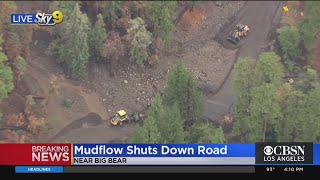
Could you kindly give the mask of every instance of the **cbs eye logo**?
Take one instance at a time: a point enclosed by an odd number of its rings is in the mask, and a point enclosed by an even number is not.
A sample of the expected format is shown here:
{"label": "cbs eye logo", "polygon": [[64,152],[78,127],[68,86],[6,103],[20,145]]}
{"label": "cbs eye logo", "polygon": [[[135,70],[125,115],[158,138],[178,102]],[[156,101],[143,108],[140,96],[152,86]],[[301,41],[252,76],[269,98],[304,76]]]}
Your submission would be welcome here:
{"label": "cbs eye logo", "polygon": [[267,146],[265,147],[264,148],[264,154],[268,156],[273,154],[273,148],[271,146]]}
{"label": "cbs eye logo", "polygon": [[52,14],[38,13],[36,15],[36,21],[35,21],[38,25],[43,26],[54,26],[56,24],[60,24],[63,20],[63,16],[62,12],[58,11],[54,11]]}

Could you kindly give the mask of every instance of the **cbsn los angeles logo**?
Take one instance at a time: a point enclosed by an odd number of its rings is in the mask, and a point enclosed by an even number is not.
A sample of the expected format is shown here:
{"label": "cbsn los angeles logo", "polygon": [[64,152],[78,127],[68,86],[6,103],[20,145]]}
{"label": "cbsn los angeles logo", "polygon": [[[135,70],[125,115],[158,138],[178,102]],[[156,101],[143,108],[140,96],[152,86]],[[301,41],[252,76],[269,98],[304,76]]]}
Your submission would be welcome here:
{"label": "cbsn los angeles logo", "polygon": [[256,146],[256,162],[259,164],[312,164],[313,160],[313,148],[312,143],[257,143]]}
{"label": "cbsn los angeles logo", "polygon": [[305,146],[288,146],[285,145],[281,146],[274,146],[276,147],[269,146],[265,146],[264,151],[265,156],[264,157],[264,161],[276,161],[274,162],[283,161],[303,161],[306,159],[304,158],[305,152]]}
{"label": "cbsn los angeles logo", "polygon": [[57,24],[60,24],[63,20],[63,16],[62,12],[59,11],[55,11],[51,14],[45,13],[27,14],[11,14],[11,24],[14,25],[33,24],[37,24],[41,26],[53,26]]}

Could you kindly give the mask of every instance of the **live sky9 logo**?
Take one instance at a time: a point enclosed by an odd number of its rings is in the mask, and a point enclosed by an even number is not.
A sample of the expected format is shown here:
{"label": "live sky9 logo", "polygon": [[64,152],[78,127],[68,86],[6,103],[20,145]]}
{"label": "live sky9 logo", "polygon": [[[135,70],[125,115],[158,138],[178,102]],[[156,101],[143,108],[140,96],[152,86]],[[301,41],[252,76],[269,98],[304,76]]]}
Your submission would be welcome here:
{"label": "live sky9 logo", "polygon": [[63,16],[62,12],[58,11],[54,11],[52,14],[38,13],[36,14],[36,18],[35,22],[39,25],[44,26],[54,26],[56,24],[60,24],[63,20]]}

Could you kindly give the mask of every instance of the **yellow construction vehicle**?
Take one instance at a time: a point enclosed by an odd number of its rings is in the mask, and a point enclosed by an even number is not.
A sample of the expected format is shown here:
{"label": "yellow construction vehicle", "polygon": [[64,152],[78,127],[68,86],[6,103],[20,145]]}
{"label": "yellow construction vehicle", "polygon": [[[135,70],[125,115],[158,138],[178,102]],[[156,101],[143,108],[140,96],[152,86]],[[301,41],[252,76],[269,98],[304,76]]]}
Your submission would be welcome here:
{"label": "yellow construction vehicle", "polygon": [[111,124],[116,126],[117,125],[122,125],[123,122],[129,119],[129,117],[126,112],[127,111],[122,110],[118,110],[120,111],[116,111],[118,112],[112,117],[110,121],[111,121]]}
{"label": "yellow construction vehicle", "polygon": [[142,120],[143,120],[144,117],[142,113],[135,112],[131,112],[127,113],[127,112],[123,110],[119,110],[111,119],[110,121],[112,125],[116,126],[118,125],[122,125],[123,122],[127,122],[129,123],[134,122],[138,122]]}
{"label": "yellow construction vehicle", "polygon": [[237,24],[236,27],[236,29],[232,32],[231,33],[227,39],[233,43],[236,44],[240,42],[241,38],[246,37],[250,30],[248,25],[241,24]]}

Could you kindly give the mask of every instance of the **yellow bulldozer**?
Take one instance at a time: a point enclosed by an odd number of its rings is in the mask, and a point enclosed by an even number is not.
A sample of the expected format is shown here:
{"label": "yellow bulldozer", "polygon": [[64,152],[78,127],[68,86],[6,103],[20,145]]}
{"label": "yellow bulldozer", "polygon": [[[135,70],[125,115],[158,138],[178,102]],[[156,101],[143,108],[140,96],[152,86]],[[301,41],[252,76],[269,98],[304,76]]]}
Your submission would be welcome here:
{"label": "yellow bulldozer", "polygon": [[125,122],[129,122],[136,121],[136,122],[142,119],[143,117],[143,115],[142,114],[134,113],[129,113],[129,114],[124,110],[119,110],[111,119],[110,121],[112,125],[116,126],[120,126],[121,125]]}

